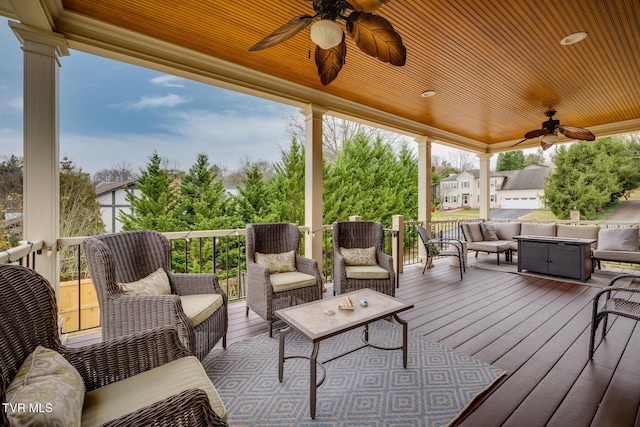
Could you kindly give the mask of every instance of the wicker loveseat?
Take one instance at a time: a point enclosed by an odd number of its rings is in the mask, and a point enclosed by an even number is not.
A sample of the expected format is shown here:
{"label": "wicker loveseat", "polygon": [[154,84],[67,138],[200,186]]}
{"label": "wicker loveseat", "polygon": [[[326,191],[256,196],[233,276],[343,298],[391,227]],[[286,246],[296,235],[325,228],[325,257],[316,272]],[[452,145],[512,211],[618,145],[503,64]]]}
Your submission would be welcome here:
{"label": "wicker loveseat", "polygon": [[0,367],[3,410],[0,416],[0,425],[18,425],[147,426],[226,426],[227,414],[223,403],[199,361],[181,342],[175,329],[170,327],[158,328],[80,348],[70,348],[61,344],[58,331],[58,311],[54,291],[44,278],[32,270],[21,266],[1,265],[0,270]]}

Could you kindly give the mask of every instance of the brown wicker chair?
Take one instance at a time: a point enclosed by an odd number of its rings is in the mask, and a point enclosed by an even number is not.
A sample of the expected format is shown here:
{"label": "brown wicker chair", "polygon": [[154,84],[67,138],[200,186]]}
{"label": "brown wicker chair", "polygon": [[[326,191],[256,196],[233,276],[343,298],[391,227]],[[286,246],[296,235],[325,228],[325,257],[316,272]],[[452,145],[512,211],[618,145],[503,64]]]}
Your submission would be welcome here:
{"label": "brown wicker chair", "polygon": [[[83,240],[83,245],[91,278],[96,288],[100,311],[103,339],[111,339],[144,330],[161,326],[174,326],[186,347],[201,360],[207,355],[220,339],[225,349],[228,324],[227,309],[227,297],[222,290],[215,274],[175,274],[170,271],[171,248],[166,237],[155,231],[141,230],[88,237]],[[172,295],[124,295],[119,289],[117,284],[137,281],[156,271],[160,267],[168,274]],[[222,304],[208,317],[193,327],[191,319],[200,314],[199,298],[189,297],[193,295],[219,295],[222,299]]]}
{"label": "brown wicker chair", "polygon": [[[167,327],[150,330],[118,339],[78,348],[70,348],[61,344],[58,331],[58,311],[54,291],[47,280],[29,268],[3,264],[0,268],[0,362],[2,402],[7,402],[6,390],[27,357],[39,346],[56,351],[68,361],[82,377],[85,391],[84,406],[76,409],[82,412],[82,426],[99,424],[125,426],[226,426],[226,411],[201,364],[180,341],[174,328]],[[106,385],[120,388],[122,392],[111,400],[104,399]],[[168,368],[195,373],[181,380],[174,380],[179,373],[166,375]],[[8,425],[7,408],[0,414],[0,425]],[[153,386],[145,389],[146,377],[156,374]],[[167,395],[156,402],[155,396]],[[142,376],[137,375],[146,371],[154,371]],[[131,405],[139,407],[130,413]],[[52,399],[48,394],[45,400]]]}
{"label": "brown wicker chair", "polygon": [[[392,257],[382,251],[384,237],[382,225],[378,222],[362,221],[349,221],[347,222],[334,222],[332,226],[333,236],[334,268],[333,281],[334,294],[346,293],[365,288],[369,288],[391,296],[395,296],[395,277]],[[365,249],[375,247],[375,256],[377,265],[365,266],[359,266],[347,265],[341,248],[351,249],[358,248]]]}
{"label": "brown wicker chair", "polygon": [[[277,319],[275,311],[279,309],[317,300],[322,298],[322,280],[316,260],[303,257],[298,254],[300,239],[300,233],[298,227],[291,223],[263,223],[259,224],[248,224],[246,228],[247,299],[246,304],[246,315],[252,310],[268,323],[269,336],[272,337],[273,324]],[[284,272],[271,274],[269,268],[262,264],[256,262],[256,253],[265,254],[279,254],[294,251],[295,257],[295,272]]]}

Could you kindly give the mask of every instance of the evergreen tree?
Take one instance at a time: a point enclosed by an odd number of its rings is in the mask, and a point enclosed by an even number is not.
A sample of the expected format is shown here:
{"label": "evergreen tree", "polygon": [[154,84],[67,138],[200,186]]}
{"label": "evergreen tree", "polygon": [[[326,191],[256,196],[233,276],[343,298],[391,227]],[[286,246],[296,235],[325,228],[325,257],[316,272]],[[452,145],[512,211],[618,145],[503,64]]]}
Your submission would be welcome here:
{"label": "evergreen tree", "polygon": [[296,138],[292,138],[290,147],[286,150],[281,150],[281,160],[274,165],[275,172],[273,177],[269,182],[269,196],[270,202],[268,221],[285,222],[290,222],[299,225],[304,225],[305,179],[305,152],[304,147]]}
{"label": "evergreen tree", "polygon": [[[396,190],[398,206],[396,211],[392,214],[402,214],[406,220],[417,220],[418,212],[418,203],[417,199],[418,189],[418,162],[414,152],[410,150],[406,143],[401,146],[400,151],[397,156],[397,165],[395,169],[395,173],[390,183],[394,186]],[[432,185],[439,185],[439,177],[435,172],[432,176]]]}
{"label": "evergreen tree", "polygon": [[184,230],[213,230],[230,226],[232,221],[227,215],[227,205],[224,185],[216,169],[210,165],[208,156],[203,153],[199,153],[195,163],[183,177],[180,189],[179,208],[177,209],[178,227]]}
{"label": "evergreen tree", "polygon": [[337,220],[345,220],[352,215],[361,215],[367,220],[378,221],[388,228],[391,224],[391,218],[388,212],[398,212],[398,206],[403,206],[403,202],[393,181],[398,165],[392,148],[379,137],[370,142],[364,134],[358,134],[353,140],[345,142],[342,150],[338,155],[334,163],[328,166],[325,178],[324,193],[324,223],[330,223]]}
{"label": "evergreen tree", "polygon": [[142,170],[137,186],[141,193],[137,197],[134,192],[125,187],[126,199],[133,207],[133,211],[129,214],[121,210],[119,218],[123,225],[123,230],[136,230],[141,229],[154,230],[162,232],[173,231],[175,222],[174,216],[178,201],[175,190],[172,186],[172,179],[167,170],[161,167],[162,159],[155,150],[150,157],[146,169]]}
{"label": "evergreen tree", "polygon": [[[234,225],[232,218],[228,216],[224,185],[218,173],[218,168],[211,166],[208,156],[203,153],[199,153],[194,164],[184,176],[180,188],[180,194],[178,206],[176,210],[176,229],[183,230],[213,230],[230,228]],[[196,272],[213,272],[213,239],[196,239],[197,245],[192,245],[190,239],[185,241],[175,240],[174,245],[173,267],[175,271]],[[188,269],[184,264],[188,262]],[[220,254],[216,254],[217,259]]]}
{"label": "evergreen tree", "polygon": [[270,199],[267,185],[264,180],[264,178],[259,166],[254,164],[247,170],[243,172],[245,177],[241,182],[241,187],[239,188],[238,209],[238,214],[243,225],[249,223],[263,222],[268,214]]}
{"label": "evergreen tree", "polygon": [[542,148],[538,148],[536,152],[534,153],[530,153],[525,156],[524,165],[525,167],[533,165],[544,165],[545,161],[545,159],[544,152]]}
{"label": "evergreen tree", "polygon": [[496,166],[496,170],[498,171],[519,170],[524,168],[525,164],[525,158],[524,154],[522,150],[512,151],[499,153],[497,160]]}
{"label": "evergreen tree", "polygon": [[640,167],[630,154],[633,148],[630,144],[626,144],[621,138],[601,138],[592,143],[588,142],[582,142],[572,145],[568,148],[564,145],[557,148],[552,158],[556,168],[549,176],[545,185],[545,198],[552,212],[560,219],[569,219],[570,211],[575,207],[580,211],[582,218],[589,220],[595,219],[597,214],[611,203],[630,191],[640,186]]}

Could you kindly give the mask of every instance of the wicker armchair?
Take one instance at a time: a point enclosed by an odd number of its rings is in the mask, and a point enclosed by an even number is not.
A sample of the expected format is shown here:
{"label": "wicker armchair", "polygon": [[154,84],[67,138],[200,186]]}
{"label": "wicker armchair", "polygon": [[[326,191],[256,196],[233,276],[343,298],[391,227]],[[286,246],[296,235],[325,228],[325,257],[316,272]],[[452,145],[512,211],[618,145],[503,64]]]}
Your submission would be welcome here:
{"label": "wicker armchair", "polygon": [[[365,288],[369,288],[391,296],[395,296],[395,277],[392,257],[382,251],[384,237],[382,225],[378,222],[360,221],[350,221],[348,222],[334,222],[332,226],[333,238],[334,268],[333,281],[334,294],[346,293]],[[369,263],[358,263],[350,262],[350,256],[343,252],[343,249],[349,250],[375,248],[375,260]]]}
{"label": "wicker armchair", "polygon": [[[155,231],[141,230],[88,237],[82,241],[91,278],[96,289],[100,310],[103,339],[110,339],[161,326],[172,326],[176,328],[182,341],[188,349],[201,360],[207,355],[220,339],[225,349],[228,324],[227,311],[227,297],[222,290],[215,274],[175,274],[170,271],[170,246],[166,237]],[[124,295],[117,284],[139,281],[154,272],[161,267],[167,274],[171,289],[171,295]]]}
{"label": "wicker armchair", "polygon": [[[226,426],[226,410],[200,363],[180,341],[174,328],[167,327],[150,330],[118,339],[78,348],[70,348],[61,344],[58,331],[58,311],[54,291],[46,279],[28,268],[4,264],[0,268],[0,363],[2,402],[7,402],[9,388],[9,398],[25,380],[23,376],[12,385],[17,373],[24,370],[23,362],[40,346],[57,352],[65,364],[70,364],[81,378],[84,386],[79,382],[71,387],[79,391],[65,395],[55,388],[56,380],[50,377],[62,374],[59,369],[45,377],[37,370],[41,365],[34,363],[26,365],[32,370],[29,376],[37,390],[52,388],[58,392],[30,394],[29,390],[23,390],[21,396],[33,396],[43,407],[51,409],[38,414],[37,405],[31,425],[53,422],[61,409],[66,417],[71,413],[80,415],[82,427],[98,425],[121,426]],[[34,408],[22,399],[23,407],[16,405],[17,411],[14,415],[23,416]],[[8,414],[11,410],[8,404],[0,414],[0,425],[9,425]],[[78,402],[71,403],[68,395],[77,398]],[[69,386],[66,368],[64,386]]]}
{"label": "wicker armchair", "polygon": [[[275,311],[279,309],[317,300],[322,298],[322,280],[316,260],[303,257],[298,254],[300,239],[300,233],[298,227],[291,223],[263,223],[259,224],[248,224],[246,228],[247,299],[246,304],[246,315],[252,310],[268,323],[269,336],[272,337],[273,324],[277,319]],[[295,268],[280,272],[274,272],[263,261],[255,259],[265,254],[270,255],[287,253],[293,251]]]}

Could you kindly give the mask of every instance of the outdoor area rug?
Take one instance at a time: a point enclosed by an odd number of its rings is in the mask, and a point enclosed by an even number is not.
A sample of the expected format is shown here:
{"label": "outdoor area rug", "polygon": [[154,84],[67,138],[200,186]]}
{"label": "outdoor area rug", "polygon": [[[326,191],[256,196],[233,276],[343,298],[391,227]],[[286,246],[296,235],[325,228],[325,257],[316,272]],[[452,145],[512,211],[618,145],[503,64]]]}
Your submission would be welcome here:
{"label": "outdoor area rug", "polygon": [[[407,370],[402,367],[402,350],[387,351],[366,347],[326,363],[326,381],[317,389],[317,407],[315,420],[309,417],[309,362],[305,359],[290,359],[285,361],[283,383],[278,382],[278,349],[279,335],[275,333],[271,339],[266,334],[232,344],[225,350],[216,348],[203,360],[203,365],[225,404],[229,417],[229,426],[390,426],[447,426],[454,422],[471,403],[506,373],[502,370],[425,338],[416,333],[410,333]],[[318,360],[325,361],[361,346],[362,327],[321,342]],[[370,325],[370,342],[386,346],[400,346],[402,333],[400,325],[383,320]],[[295,331],[286,336],[285,355],[301,354],[308,357],[313,346]],[[322,370],[318,368],[318,380],[322,375]]]}
{"label": "outdoor area rug", "polygon": [[[601,270],[596,269],[585,282],[581,282],[577,279],[529,272],[525,270],[519,273],[517,270],[517,258],[512,262],[506,262],[501,258],[500,265],[497,265],[495,253],[488,256],[479,255],[478,259],[473,259],[471,252],[469,255],[469,266],[471,267],[516,274],[533,277],[542,278],[602,288],[606,287],[613,278],[618,275],[623,273],[640,275],[640,272],[632,270],[626,270],[619,268],[604,268]],[[625,286],[630,285],[631,279],[622,279],[615,284],[618,286]]]}

